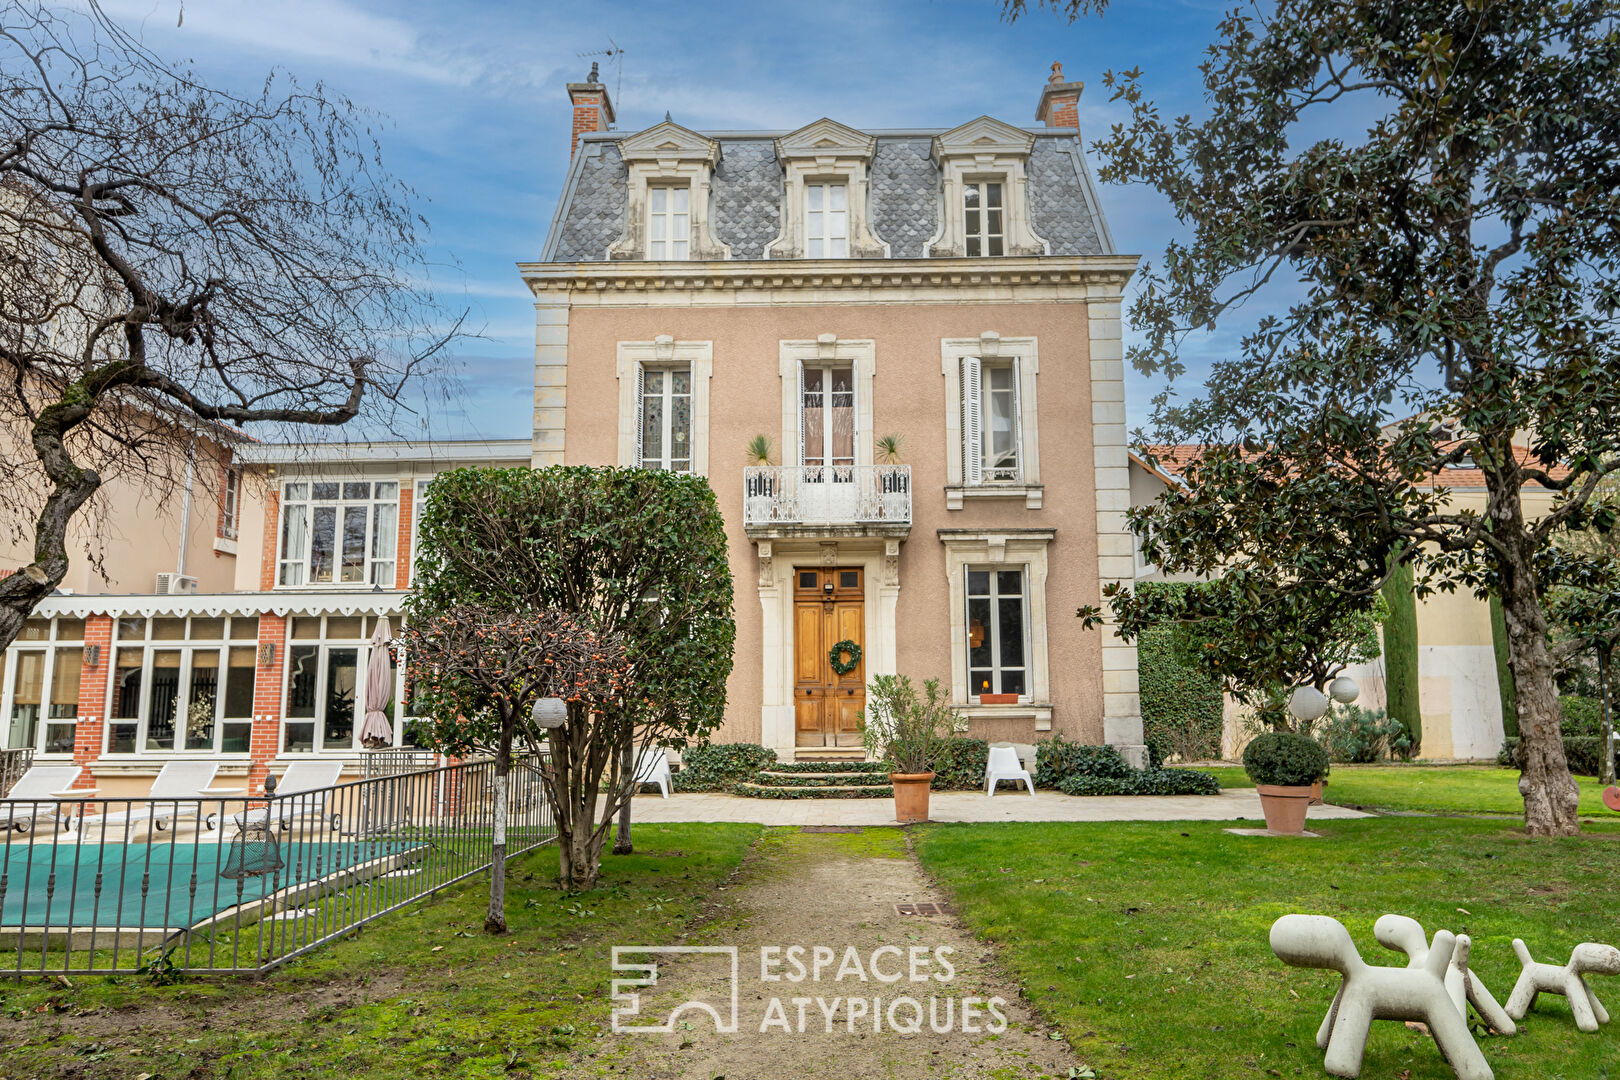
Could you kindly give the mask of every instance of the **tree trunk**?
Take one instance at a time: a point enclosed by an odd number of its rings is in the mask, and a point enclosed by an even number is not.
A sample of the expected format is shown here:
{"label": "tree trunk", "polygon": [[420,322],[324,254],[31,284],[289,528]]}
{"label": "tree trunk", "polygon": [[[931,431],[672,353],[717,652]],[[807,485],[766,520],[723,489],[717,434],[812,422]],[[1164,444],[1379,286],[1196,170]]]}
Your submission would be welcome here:
{"label": "tree trunk", "polygon": [[631,835],[631,802],[636,788],[635,781],[635,770],[638,764],[636,749],[634,742],[633,733],[627,733],[621,754],[621,771],[626,791],[618,817],[617,828],[612,852],[616,855],[625,855],[633,853],[633,847]]}
{"label": "tree trunk", "polygon": [[608,831],[597,824],[598,802],[603,774],[610,757],[610,749],[592,741],[591,721],[582,707],[570,703],[568,723],[564,727],[548,731],[550,752],[545,782],[555,821],[560,865],[560,884],[566,892],[586,891],[596,887],[600,872],[600,862]]}
{"label": "tree trunk", "polygon": [[1534,570],[1534,541],[1525,528],[1515,491],[1510,506],[1493,506],[1493,533],[1504,542],[1505,551],[1498,551],[1503,616],[1506,624],[1521,738],[1519,790],[1524,799],[1526,831],[1533,836],[1566,836],[1579,834],[1579,791],[1568,767],[1562,743],[1560,709],[1555,680],[1556,666],[1548,645],[1548,629]]}
{"label": "tree trunk", "polygon": [[504,715],[507,710],[503,710],[502,729],[495,762],[493,788],[493,828],[489,903],[484,926],[487,933],[502,934],[508,930],[504,909],[506,886],[506,831],[508,812],[508,783],[512,754],[512,744],[516,717]]}
{"label": "tree trunk", "polygon": [[605,844],[606,833],[592,830],[574,830],[566,837],[559,836],[561,883],[566,892],[590,891],[596,887],[599,879],[602,850]]}

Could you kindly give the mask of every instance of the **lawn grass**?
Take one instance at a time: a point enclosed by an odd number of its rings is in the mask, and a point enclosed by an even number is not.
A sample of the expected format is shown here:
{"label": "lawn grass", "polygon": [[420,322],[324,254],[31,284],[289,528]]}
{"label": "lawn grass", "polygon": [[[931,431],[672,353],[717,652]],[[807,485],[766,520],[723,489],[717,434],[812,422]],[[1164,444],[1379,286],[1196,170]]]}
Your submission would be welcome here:
{"label": "lawn grass", "polygon": [[[1523,802],[1517,788],[1518,770],[1493,766],[1393,764],[1368,766],[1334,765],[1324,792],[1324,799],[1331,804],[1394,811],[1523,815]],[[1601,804],[1602,786],[1592,777],[1576,777],[1581,789],[1581,814],[1620,821],[1620,817]],[[1214,774],[1223,788],[1254,787],[1240,766],[1219,766],[1199,769]]]}
{"label": "lawn grass", "polygon": [[[1324,1076],[1314,1036],[1339,978],[1331,973],[1286,968],[1269,952],[1268,933],[1273,920],[1288,912],[1326,913],[1344,922],[1371,963],[1396,960],[1373,942],[1371,924],[1384,912],[1400,912],[1418,918],[1431,933],[1440,926],[1474,936],[1473,968],[1502,1001],[1519,973],[1510,940],[1522,936],[1541,960],[1564,960],[1578,941],[1614,939],[1614,886],[1620,882],[1620,826],[1591,824],[1581,839],[1531,842],[1503,821],[1405,817],[1314,823],[1323,840],[1230,836],[1216,823],[933,825],[915,831],[915,846],[925,868],[950,892],[962,917],[976,934],[1001,948],[1002,961],[1035,1004],[1104,1080]],[[1620,1075],[1620,1037],[1612,1026],[1595,1035],[1578,1034],[1562,1000],[1544,998],[1517,1038],[1480,1040],[1499,1080],[1595,1080]],[[1448,1080],[1453,1076],[1431,1041],[1396,1023],[1375,1023],[1362,1077],[1383,1080]],[[1598,993],[1620,996],[1614,980],[1596,980]]]}
{"label": "lawn grass", "polygon": [[603,889],[574,898],[556,891],[557,853],[551,846],[515,861],[509,878],[508,935],[494,938],[481,932],[488,880],[482,876],[365,927],[358,936],[323,948],[265,978],[196,978],[160,988],[135,975],[0,983],[0,1077],[69,1076],[91,1080],[137,1077],[248,1080],[289,1076],[375,1080],[405,1076],[545,1077],[582,1075],[579,1062],[604,1047],[611,945],[677,941],[700,929],[715,908],[716,888],[738,868],[762,829],[751,825],[647,825],[636,826],[636,855],[603,858]]}

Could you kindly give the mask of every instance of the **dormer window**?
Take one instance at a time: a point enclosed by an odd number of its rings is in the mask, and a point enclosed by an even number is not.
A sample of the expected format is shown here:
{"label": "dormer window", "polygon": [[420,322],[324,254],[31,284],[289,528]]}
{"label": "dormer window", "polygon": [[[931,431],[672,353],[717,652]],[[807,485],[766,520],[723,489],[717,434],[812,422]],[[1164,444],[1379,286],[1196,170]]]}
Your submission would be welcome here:
{"label": "dormer window", "polygon": [[766,259],[881,258],[888,255],[888,247],[871,233],[868,217],[869,172],[877,138],[824,118],[776,140],[775,149],[783,172],[784,194],[780,234],[764,248]]}
{"label": "dormer window", "polygon": [[848,258],[848,188],[845,184],[813,183],[805,187],[806,241],[806,254],[808,258]]}
{"label": "dormer window", "polygon": [[970,257],[987,256],[1001,256],[1004,252],[1004,235],[1003,184],[999,182],[971,181],[963,184],[963,207],[966,256]]}
{"label": "dormer window", "polygon": [[652,260],[688,260],[690,245],[690,188],[686,186],[655,185],[648,188],[648,258]]}

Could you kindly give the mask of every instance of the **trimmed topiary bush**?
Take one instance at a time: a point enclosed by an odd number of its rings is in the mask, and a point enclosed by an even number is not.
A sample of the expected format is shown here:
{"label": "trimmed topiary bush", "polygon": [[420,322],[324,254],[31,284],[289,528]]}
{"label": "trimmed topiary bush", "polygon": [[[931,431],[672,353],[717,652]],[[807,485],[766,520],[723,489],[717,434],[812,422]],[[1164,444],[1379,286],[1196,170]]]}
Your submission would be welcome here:
{"label": "trimmed topiary bush", "polygon": [[714,791],[730,791],[740,782],[752,779],[759,771],[773,767],[778,763],[775,751],[761,745],[744,743],[703,744],[691,746],[682,751],[682,768],[673,774],[673,789],[679,792]]}
{"label": "trimmed topiary bush", "polygon": [[1132,795],[1216,795],[1221,790],[1217,779],[1210,774],[1189,769],[1172,768],[1134,772],[1124,777],[1070,776],[1059,783],[1058,789],[1068,795],[1077,796]]}
{"label": "trimmed topiary bush", "polygon": [[1267,732],[1255,738],[1244,751],[1243,762],[1246,774],[1256,785],[1307,786],[1323,779],[1330,765],[1328,754],[1318,742],[1306,736],[1290,732]]}
{"label": "trimmed topiary bush", "polygon": [[1138,641],[1139,685],[1145,742],[1162,756],[1179,755],[1185,761],[1219,758],[1222,733],[1224,701],[1220,679],[1191,663],[1175,627],[1167,625],[1144,630]]}
{"label": "trimmed topiary bush", "polygon": [[1058,788],[1063,780],[1073,776],[1089,776],[1103,778],[1122,778],[1130,775],[1135,771],[1114,746],[1093,746],[1071,742],[1058,735],[1048,739],[1037,744],[1035,778],[1038,787]]}

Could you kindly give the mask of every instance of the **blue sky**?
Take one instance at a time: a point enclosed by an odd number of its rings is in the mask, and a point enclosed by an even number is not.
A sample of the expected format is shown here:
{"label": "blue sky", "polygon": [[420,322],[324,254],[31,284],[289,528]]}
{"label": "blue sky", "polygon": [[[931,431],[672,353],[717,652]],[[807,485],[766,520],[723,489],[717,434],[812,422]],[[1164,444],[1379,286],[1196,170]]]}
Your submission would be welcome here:
{"label": "blue sky", "polygon": [[[1049,11],[1035,11],[1011,26],[999,18],[999,0],[821,0],[815,3],[709,1],[698,4],[581,0],[527,3],[342,0],[186,0],[182,26],[179,0],[103,0],[106,9],[169,60],[190,60],[209,81],[226,88],[255,89],[271,66],[324,83],[387,117],[383,146],[388,167],[423,196],[438,292],[469,312],[482,337],[460,348],[462,396],[421,414],[422,433],[440,437],[522,437],[528,433],[533,308],[513,264],[538,257],[567,167],[570,108],[563,84],[583,79],[592,58],[579,56],[615,42],[625,50],[621,73],[603,64],[621,130],[635,131],[671,115],[697,129],[794,128],[826,114],[856,127],[951,126],[984,113],[1029,125],[1052,61],[1087,86],[1079,107],[1087,145],[1125,114],[1107,101],[1102,72],[1140,66],[1155,96],[1169,113],[1197,109],[1197,66],[1221,12],[1221,3],[1195,0],[1119,0],[1107,15],[1071,24]],[[1176,224],[1158,197],[1142,189],[1107,187],[1102,198],[1119,249],[1153,258]],[[1132,374],[1128,390],[1132,425],[1143,422],[1154,384]]]}

